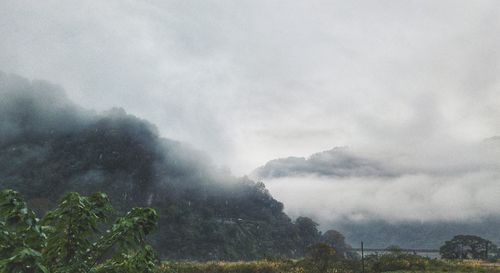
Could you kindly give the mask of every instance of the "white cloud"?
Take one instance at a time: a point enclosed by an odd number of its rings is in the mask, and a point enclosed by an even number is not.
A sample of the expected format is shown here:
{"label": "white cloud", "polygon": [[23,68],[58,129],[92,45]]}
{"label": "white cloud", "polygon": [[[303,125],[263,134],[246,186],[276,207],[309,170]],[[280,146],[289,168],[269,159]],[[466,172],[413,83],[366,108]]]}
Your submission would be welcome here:
{"label": "white cloud", "polygon": [[310,176],[278,178],[267,180],[266,184],[272,194],[285,204],[285,211],[293,216],[306,215],[313,217],[325,226],[329,223],[362,222],[372,220],[384,220],[390,222],[412,221],[435,222],[456,222],[480,220],[489,217],[500,215],[500,208],[497,203],[500,195],[499,173],[480,172],[468,174],[461,177],[438,177],[426,175],[406,175],[392,179],[371,177],[339,178]]}
{"label": "white cloud", "polygon": [[500,215],[500,207],[498,202],[500,195],[500,144],[498,138],[491,138],[475,145],[463,146],[449,146],[430,148],[418,152],[393,154],[389,152],[369,155],[351,151],[345,148],[327,151],[315,154],[308,158],[299,160],[283,159],[272,161],[255,171],[254,175],[263,179],[271,193],[285,204],[285,210],[292,216],[305,215],[312,216],[324,225],[373,221],[381,220],[393,223],[413,221],[422,222],[471,222],[489,219],[497,219]]}
{"label": "white cloud", "polygon": [[89,1],[29,1],[5,0],[0,2],[0,69],[32,78],[39,78],[62,84],[71,98],[84,106],[101,110],[119,106],[158,125],[163,135],[189,142],[213,155],[216,161],[228,165],[240,175],[270,159],[290,155],[305,155],[335,146],[347,145],[364,150],[385,149],[400,151],[411,147],[418,150],[450,143],[469,143],[499,133],[500,97],[496,95],[500,41],[497,34],[500,27],[497,1],[303,1]]}

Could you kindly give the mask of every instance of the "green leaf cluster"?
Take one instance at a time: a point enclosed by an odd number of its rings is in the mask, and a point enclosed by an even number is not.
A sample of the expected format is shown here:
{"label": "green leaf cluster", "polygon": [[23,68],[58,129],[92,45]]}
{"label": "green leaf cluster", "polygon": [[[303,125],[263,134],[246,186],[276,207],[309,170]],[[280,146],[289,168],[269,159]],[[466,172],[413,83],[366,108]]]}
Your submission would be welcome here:
{"label": "green leaf cluster", "polygon": [[114,211],[107,196],[102,193],[96,193],[86,197],[74,192],[70,192],[65,194],[56,208],[48,212],[41,220],[36,218],[34,212],[27,207],[26,203],[16,191],[3,189],[0,193],[0,273],[102,273],[153,272],[157,262],[157,258],[153,250],[145,241],[146,236],[155,229],[158,218],[156,211],[150,208],[134,208],[123,216],[118,218],[111,224]]}

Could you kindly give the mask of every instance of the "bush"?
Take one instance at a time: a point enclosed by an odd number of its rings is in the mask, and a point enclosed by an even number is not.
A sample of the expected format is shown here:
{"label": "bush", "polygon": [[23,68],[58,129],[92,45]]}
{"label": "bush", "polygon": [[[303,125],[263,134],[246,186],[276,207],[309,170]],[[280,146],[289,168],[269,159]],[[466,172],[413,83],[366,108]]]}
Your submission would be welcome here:
{"label": "bush", "polygon": [[302,261],[303,266],[308,272],[315,273],[326,273],[330,271],[341,258],[337,253],[335,249],[324,243],[320,243],[312,246],[307,249],[307,253],[306,258]]}
{"label": "bush", "polygon": [[417,255],[410,254],[399,252],[394,252],[389,254],[375,255],[368,255],[365,259],[366,266],[369,272],[378,272],[395,271],[402,270],[421,271],[425,270],[431,259]]}

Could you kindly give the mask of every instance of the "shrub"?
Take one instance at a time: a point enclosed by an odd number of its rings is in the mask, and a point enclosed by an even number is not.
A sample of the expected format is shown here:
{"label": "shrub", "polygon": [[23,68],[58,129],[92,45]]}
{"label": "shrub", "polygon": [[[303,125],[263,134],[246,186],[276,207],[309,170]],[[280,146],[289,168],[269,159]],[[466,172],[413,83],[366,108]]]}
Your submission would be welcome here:
{"label": "shrub", "polygon": [[425,270],[429,263],[430,259],[422,256],[410,254],[399,252],[394,252],[389,254],[375,255],[371,255],[367,256],[365,260],[369,272],[380,272],[393,271],[404,270],[421,271]]}

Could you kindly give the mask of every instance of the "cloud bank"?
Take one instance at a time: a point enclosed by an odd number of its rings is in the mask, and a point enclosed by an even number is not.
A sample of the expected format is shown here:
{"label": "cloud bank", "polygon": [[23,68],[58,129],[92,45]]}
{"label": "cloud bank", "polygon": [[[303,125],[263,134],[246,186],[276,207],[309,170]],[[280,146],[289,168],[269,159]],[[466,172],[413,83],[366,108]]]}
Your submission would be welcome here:
{"label": "cloud bank", "polygon": [[439,157],[429,154],[425,156],[411,155],[361,155],[346,148],[338,148],[315,154],[307,158],[287,158],[274,160],[255,170],[253,176],[263,180],[274,195],[284,202],[286,210],[292,215],[311,215],[324,224],[357,222],[362,223],[370,221],[381,220],[394,223],[407,221],[428,222],[478,222],[490,217],[500,218],[500,209],[498,202],[500,195],[500,139],[491,138],[476,145],[468,147],[455,147],[454,153],[444,154],[440,150]]}

